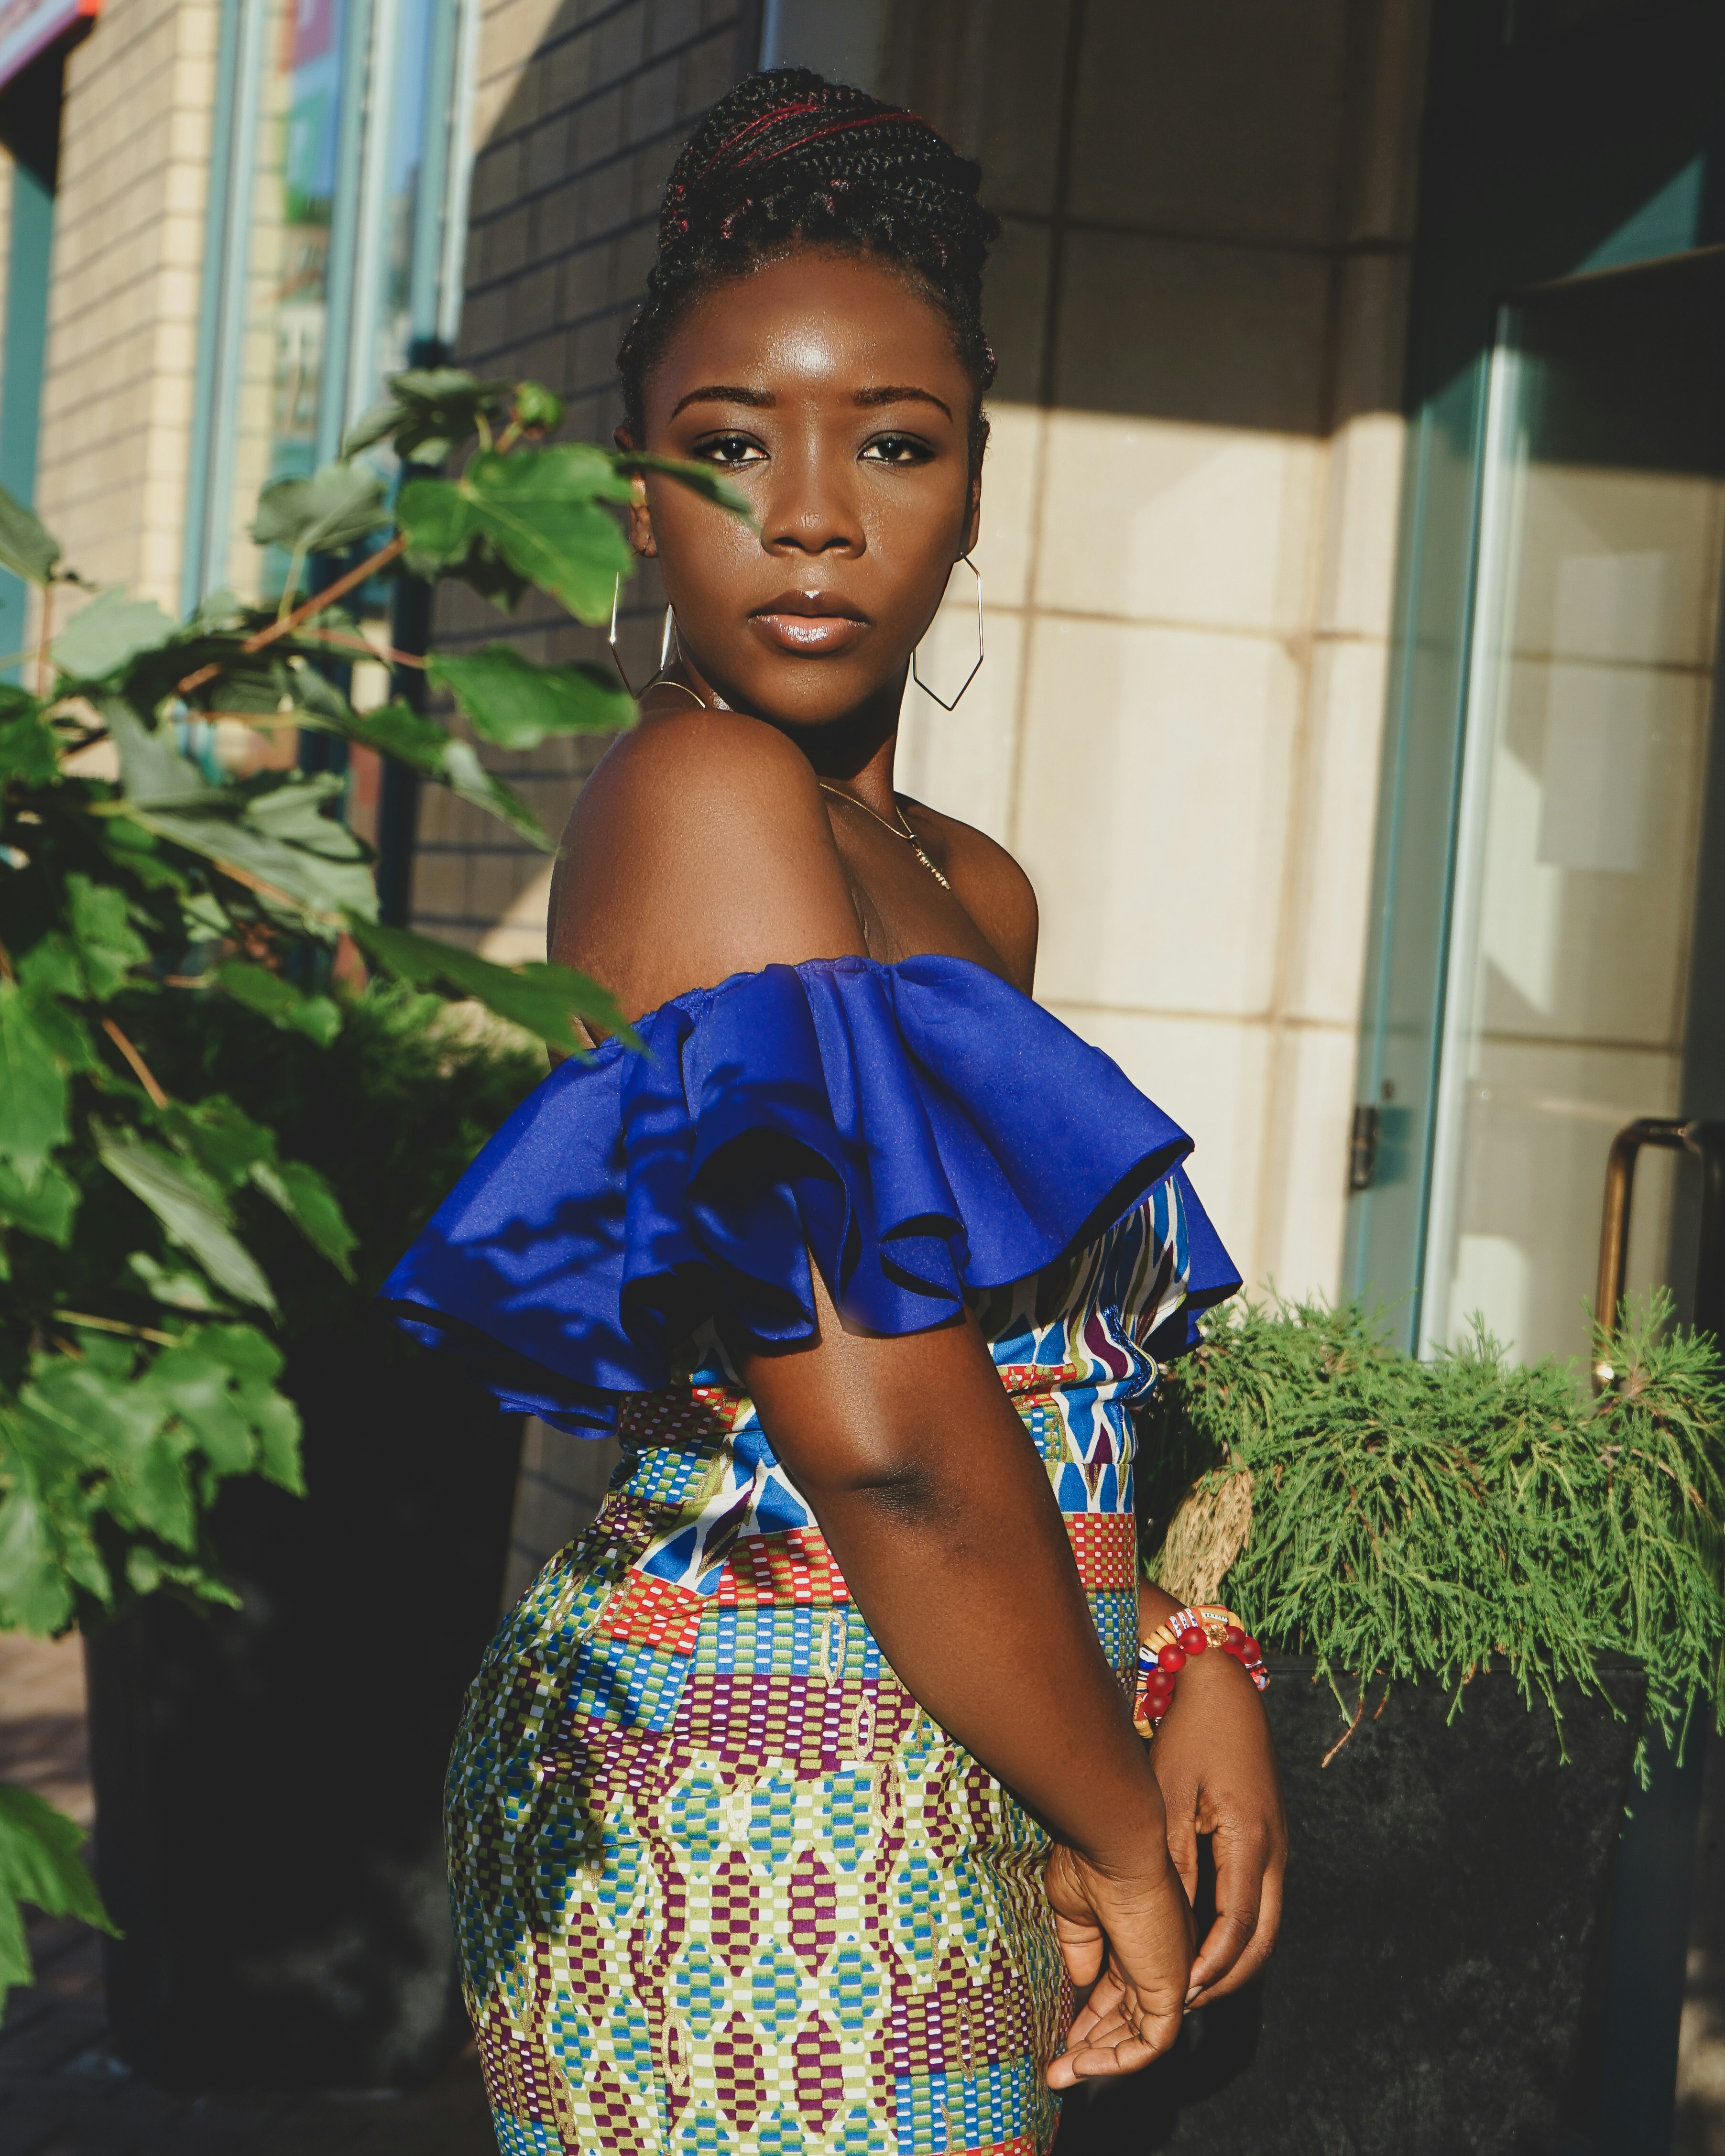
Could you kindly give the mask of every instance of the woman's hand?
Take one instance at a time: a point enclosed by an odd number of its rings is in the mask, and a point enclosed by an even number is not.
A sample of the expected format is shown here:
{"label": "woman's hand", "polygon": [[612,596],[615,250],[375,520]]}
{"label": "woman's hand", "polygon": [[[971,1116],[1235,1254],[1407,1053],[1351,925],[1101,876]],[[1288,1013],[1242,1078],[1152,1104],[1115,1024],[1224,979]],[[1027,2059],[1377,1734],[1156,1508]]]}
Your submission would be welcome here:
{"label": "woman's hand", "polygon": [[[1188,2006],[1202,2005],[1237,1989],[1259,1971],[1272,1950],[1281,1920],[1288,1835],[1279,1774],[1263,1706],[1248,1674],[1232,1656],[1214,1649],[1189,1658],[1180,1673],[1173,1702],[1151,1745],[1151,1763],[1167,1809],[1168,1851],[1189,1897],[1196,1895],[1199,1835],[1212,1835],[1217,1914],[1192,1969]],[[1147,1586],[1140,1595],[1142,1614],[1151,1630],[1177,1608],[1168,1597]]]}
{"label": "woman's hand", "polygon": [[1158,1849],[1143,1871],[1130,1876],[1091,1861],[1065,1844],[1055,1845],[1045,1878],[1062,1953],[1075,1987],[1096,1987],[1069,2034],[1067,2047],[1050,2066],[1045,2076],[1051,2088],[1066,2089],[1084,2078],[1137,2071],[1170,2048],[1178,2032],[1189,1985],[1195,1933],[1189,1900],[1163,1850]]}

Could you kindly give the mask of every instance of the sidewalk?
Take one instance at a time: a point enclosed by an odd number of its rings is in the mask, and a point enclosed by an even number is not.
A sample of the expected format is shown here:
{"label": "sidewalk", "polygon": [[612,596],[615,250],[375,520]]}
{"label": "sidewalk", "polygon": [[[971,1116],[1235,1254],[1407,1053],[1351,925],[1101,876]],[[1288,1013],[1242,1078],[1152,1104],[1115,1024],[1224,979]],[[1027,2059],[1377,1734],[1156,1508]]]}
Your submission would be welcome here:
{"label": "sidewalk", "polygon": [[[13,1994],[0,2031],[0,2156],[495,2156],[482,2091],[471,2051],[460,2054],[431,2087],[411,2094],[188,2096],[157,2091],[134,2077],[106,2049],[98,1939],[82,1926],[39,1919],[29,1929],[39,1979],[35,1989]],[[0,1779],[32,1787],[87,1825],[91,1810],[84,1734],[82,1650],[77,1640],[49,1644],[0,1635]]]}

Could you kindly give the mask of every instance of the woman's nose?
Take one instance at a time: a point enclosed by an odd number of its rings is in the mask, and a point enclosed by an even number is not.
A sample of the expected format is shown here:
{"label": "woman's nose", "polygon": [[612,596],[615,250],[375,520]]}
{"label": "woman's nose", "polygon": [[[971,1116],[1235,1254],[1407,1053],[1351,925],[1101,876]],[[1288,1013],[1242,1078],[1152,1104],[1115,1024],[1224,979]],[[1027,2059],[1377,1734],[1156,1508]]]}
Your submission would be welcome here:
{"label": "woman's nose", "polygon": [[778,459],[775,469],[775,484],[762,521],[762,544],[769,552],[814,556],[830,552],[860,554],[866,540],[858,510],[848,454],[840,467],[816,454]]}

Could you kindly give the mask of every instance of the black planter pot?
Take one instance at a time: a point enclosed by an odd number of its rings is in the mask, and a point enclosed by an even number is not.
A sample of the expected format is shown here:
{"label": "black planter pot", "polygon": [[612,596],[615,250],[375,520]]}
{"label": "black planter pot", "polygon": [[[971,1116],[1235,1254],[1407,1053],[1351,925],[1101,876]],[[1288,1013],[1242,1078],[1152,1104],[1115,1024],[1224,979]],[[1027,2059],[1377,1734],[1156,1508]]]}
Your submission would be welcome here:
{"label": "black planter pot", "polygon": [[1588,2141],[1611,1873],[1645,1701],[1645,1679],[1631,1665],[1615,1666],[1607,1678],[1625,1721],[1598,1699],[1564,1697],[1567,1765],[1543,1706],[1528,1709],[1507,1674],[1477,1677],[1454,1722],[1436,1686],[1396,1688],[1378,1719],[1368,1714],[1327,1768],[1321,1763],[1343,1728],[1329,1687],[1312,1683],[1310,1661],[1273,1658],[1267,1702],[1285,1782],[1292,1849],[1281,1943],[1263,1980],[1189,2018],[1175,2051],[1135,2077],[1089,2085],[1068,2097],[1055,2156],[1131,2156],[1161,2150],[1247,2156],[1553,2156],[1571,2140]]}
{"label": "black planter pot", "polygon": [[105,1945],[109,2026],[119,2056],[148,2079],[167,2087],[406,2087],[433,2074],[461,2037],[439,1815],[443,1773],[463,1693],[496,1623],[522,1426],[459,1381],[442,1361],[405,1348],[369,1322],[336,1349],[300,1355],[288,1378],[305,1421],[306,1501],[258,1483],[231,1486],[217,1508],[214,1538],[244,1609],[202,1615],[157,1596],[91,1640],[87,1654],[99,1880],[123,1937]]}

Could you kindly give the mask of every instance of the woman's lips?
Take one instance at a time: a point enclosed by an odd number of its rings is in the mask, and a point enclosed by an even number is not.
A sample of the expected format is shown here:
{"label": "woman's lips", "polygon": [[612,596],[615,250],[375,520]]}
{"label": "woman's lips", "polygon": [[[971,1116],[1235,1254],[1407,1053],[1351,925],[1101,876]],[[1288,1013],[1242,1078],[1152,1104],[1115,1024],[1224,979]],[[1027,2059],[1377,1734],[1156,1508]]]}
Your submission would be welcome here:
{"label": "woman's lips", "polygon": [[867,625],[862,619],[842,614],[767,611],[754,614],[751,619],[770,643],[786,653],[798,655],[834,655],[851,649],[864,634]]}

